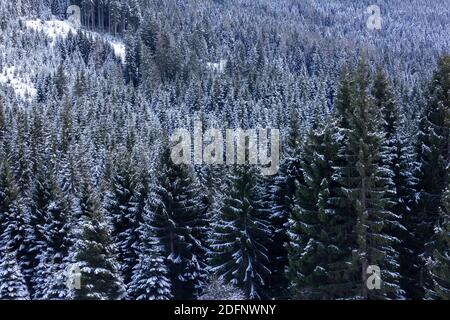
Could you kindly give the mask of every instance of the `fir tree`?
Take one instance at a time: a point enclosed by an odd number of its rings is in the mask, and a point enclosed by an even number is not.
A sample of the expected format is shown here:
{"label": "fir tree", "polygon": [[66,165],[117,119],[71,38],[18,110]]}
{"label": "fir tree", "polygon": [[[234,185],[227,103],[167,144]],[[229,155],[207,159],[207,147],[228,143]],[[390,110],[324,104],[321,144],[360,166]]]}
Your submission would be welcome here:
{"label": "fir tree", "polygon": [[0,233],[0,247],[12,252],[17,256],[19,256],[24,253],[22,245],[24,244],[26,223],[23,205],[20,200],[18,191],[14,177],[11,171],[9,163],[6,158],[0,162]]}
{"label": "fir tree", "polygon": [[3,103],[1,99],[0,100],[0,144],[2,141],[5,128],[5,119]]}
{"label": "fir tree", "polygon": [[[51,218],[48,212],[54,209],[58,212],[57,203],[57,192],[58,186],[54,174],[49,167],[49,172],[45,172],[44,165],[39,161],[36,166],[37,171],[31,192],[30,206],[27,213],[28,221],[24,243],[26,250],[26,255],[23,257],[24,261],[24,275],[29,285],[32,298],[42,298],[45,285],[43,282],[46,275],[37,276],[37,271],[40,267],[40,272],[45,272],[46,268],[45,264],[48,262],[52,253],[48,251],[50,239],[50,234],[54,232],[64,232],[64,230],[54,230],[50,229],[48,224],[52,224]],[[54,222],[59,224],[59,221]],[[57,257],[62,259],[62,256]]]}
{"label": "fir tree", "polygon": [[[301,179],[298,180],[294,209],[289,221],[289,275],[293,297],[307,299],[329,299],[345,297],[349,290],[349,279],[346,271],[350,253],[350,243],[347,235],[352,233],[353,221],[351,216],[340,208],[333,200],[338,197],[340,185],[334,181],[333,177],[338,158],[338,145],[335,139],[335,133],[330,125],[323,128],[312,128],[300,157]],[[320,122],[317,127],[324,127]]]}
{"label": "fir tree", "polygon": [[61,98],[63,97],[67,90],[67,77],[64,71],[64,67],[63,64],[60,64],[55,75],[54,79],[54,83],[58,97]]}
{"label": "fir tree", "polygon": [[117,247],[118,253],[117,257],[120,268],[125,284],[130,282],[133,268],[137,263],[138,255],[136,251],[136,245],[138,241],[138,234],[137,229],[139,225],[140,214],[137,210],[136,195],[136,175],[133,162],[122,156],[116,172],[113,176],[111,186],[111,190],[107,197],[106,210],[111,218],[112,224],[112,237]]}
{"label": "fir tree", "polygon": [[414,178],[412,173],[415,154],[411,143],[408,138],[405,125],[406,119],[401,113],[392,88],[385,73],[379,68],[374,81],[372,92],[375,106],[380,110],[382,118],[381,128],[384,134],[384,142],[382,150],[382,158],[380,164],[385,166],[389,169],[392,180],[391,188],[396,191],[391,195],[390,199],[393,204],[390,210],[393,214],[392,219],[385,222],[388,223],[386,230],[388,234],[401,240],[395,244],[394,248],[399,253],[400,273],[401,276],[400,281],[401,288],[408,293],[414,284],[410,277],[410,271],[417,262],[418,257],[411,254],[414,250],[412,234],[404,227],[407,226],[412,229],[411,223],[412,218],[412,205],[414,194]]}
{"label": "fir tree", "polygon": [[70,236],[69,206],[60,189],[55,180],[55,175],[50,173],[49,189],[50,195],[49,202],[45,204],[43,215],[43,223],[40,227],[40,234],[43,238],[37,243],[36,250],[39,248],[40,252],[36,252],[36,258],[37,262],[34,283],[34,290],[33,299],[64,299],[68,293],[67,287],[64,281],[64,275],[70,248],[72,244],[72,240]]}

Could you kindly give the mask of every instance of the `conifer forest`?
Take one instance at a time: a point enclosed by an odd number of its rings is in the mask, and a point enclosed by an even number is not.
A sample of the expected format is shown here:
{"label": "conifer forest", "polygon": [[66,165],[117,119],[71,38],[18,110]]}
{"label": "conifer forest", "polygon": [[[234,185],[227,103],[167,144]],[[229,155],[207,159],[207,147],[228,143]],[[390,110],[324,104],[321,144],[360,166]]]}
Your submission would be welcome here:
{"label": "conifer forest", "polygon": [[[0,0],[0,300],[450,300],[450,0]],[[270,163],[276,170],[268,174],[251,160],[251,136],[244,137],[243,162],[232,163],[235,153],[229,153],[228,133],[238,129],[248,133],[267,128],[279,130],[279,145],[271,140],[272,151],[280,155]],[[183,132],[193,139],[204,132],[200,145],[184,143],[184,163],[174,161],[175,132]],[[214,161],[193,159],[210,150],[206,132],[215,133]],[[271,150],[268,144],[260,157]],[[266,140],[259,136],[258,147]]]}

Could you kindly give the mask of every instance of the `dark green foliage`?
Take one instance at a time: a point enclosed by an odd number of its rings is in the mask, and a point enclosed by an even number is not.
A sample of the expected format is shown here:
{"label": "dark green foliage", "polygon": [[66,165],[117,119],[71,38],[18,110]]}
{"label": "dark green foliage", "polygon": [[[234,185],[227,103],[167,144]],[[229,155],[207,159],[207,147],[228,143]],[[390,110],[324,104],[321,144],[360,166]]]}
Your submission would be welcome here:
{"label": "dark green foliage", "polygon": [[269,221],[269,212],[262,207],[260,202],[261,190],[257,180],[256,170],[248,166],[239,166],[230,172],[227,188],[229,190],[213,219],[213,231],[210,245],[212,250],[210,261],[212,273],[216,273],[219,277],[224,279],[225,283],[230,283],[244,290],[247,297],[251,299],[266,298],[268,281],[270,274],[268,267],[267,242],[271,235]]}
{"label": "dark green foliage", "polygon": [[151,211],[152,219],[151,224],[159,244],[162,248],[162,254],[166,259],[169,271],[168,276],[172,284],[172,293],[175,299],[192,299],[198,294],[201,285],[205,280],[204,260],[205,256],[205,248],[202,242],[202,232],[204,224],[204,208],[202,208],[200,189],[191,167],[184,165],[174,165],[169,156],[170,150],[166,147],[161,156],[158,167],[157,179],[154,188],[150,194],[150,200],[148,210]]}
{"label": "dark green foliage", "polygon": [[67,270],[80,272],[80,280],[81,284],[80,288],[75,288],[71,290],[70,297],[74,299],[85,300],[107,300],[120,299],[126,296],[125,289],[123,285],[122,279],[119,274],[119,267],[113,254],[114,250],[109,227],[100,211],[98,202],[93,194],[93,190],[88,182],[85,182],[82,189],[80,205],[81,215],[80,228],[77,240],[73,248],[71,262]]}
{"label": "dark green foliage", "polygon": [[[416,149],[419,168],[416,172],[417,183],[416,188],[418,195],[418,202],[414,214],[416,218],[413,232],[418,244],[415,254],[420,255],[425,259],[433,254],[435,246],[433,239],[434,230],[439,218],[439,207],[442,202],[443,193],[447,186],[449,179],[448,166],[450,162],[450,98],[448,94],[450,87],[450,56],[445,56],[440,59],[429,88],[429,96],[420,123]],[[424,264],[424,259],[416,269],[414,281],[420,281],[421,287],[431,288],[432,284]],[[425,290],[419,288],[414,294],[414,298],[422,298]]]}
{"label": "dark green foliage", "polygon": [[334,181],[335,167],[338,162],[338,145],[335,139],[335,130],[330,126],[320,129],[312,129],[301,152],[300,163],[301,177],[297,184],[294,209],[289,222],[289,277],[291,281],[292,293],[295,298],[306,299],[329,299],[345,297],[351,289],[352,283],[347,269],[351,250],[354,218],[346,211],[341,208],[341,203],[336,200],[340,194],[339,189],[340,185]]}

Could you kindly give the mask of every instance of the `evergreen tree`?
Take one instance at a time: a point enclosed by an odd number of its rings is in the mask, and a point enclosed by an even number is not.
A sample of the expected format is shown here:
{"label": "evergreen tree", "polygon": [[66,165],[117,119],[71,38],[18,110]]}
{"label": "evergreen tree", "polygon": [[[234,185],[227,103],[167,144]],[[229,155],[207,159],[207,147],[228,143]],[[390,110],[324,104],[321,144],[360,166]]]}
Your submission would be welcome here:
{"label": "evergreen tree", "polygon": [[16,258],[14,254],[10,252],[5,248],[2,248],[0,258],[0,300],[29,300],[29,295],[25,280],[21,272]]}
{"label": "evergreen tree", "polygon": [[[48,214],[49,209],[53,208],[56,200],[55,193],[57,186],[54,176],[51,171],[45,172],[42,164],[38,164],[38,168],[32,188],[31,193],[30,206],[27,214],[28,220],[24,245],[26,249],[26,255],[23,257],[24,261],[24,275],[30,288],[30,293],[32,298],[42,298],[43,292],[45,288],[44,279],[46,275],[37,276],[38,267],[42,269],[39,271],[45,272],[46,268],[45,263],[48,263],[49,255],[53,253],[48,252],[48,233],[49,229],[47,223],[52,223]],[[38,265],[42,262],[41,266]]]}
{"label": "evergreen tree", "polygon": [[339,185],[334,179],[335,167],[338,163],[338,144],[335,140],[336,131],[333,127],[336,123],[332,123],[328,126],[319,123],[316,128],[311,129],[300,156],[301,179],[297,182],[297,189],[295,195],[295,204],[293,212],[289,220],[289,274],[293,296],[302,299],[333,299],[345,297],[352,288],[352,279],[347,272],[351,251],[352,240],[349,236],[352,232],[354,221],[351,215],[340,207],[340,203],[334,200],[339,197]]}
{"label": "evergreen tree", "polygon": [[435,248],[433,254],[427,262],[427,265],[431,274],[433,286],[427,293],[427,298],[435,299],[450,300],[450,188],[448,188],[443,198],[443,204],[440,211],[440,217],[436,226],[434,238]]}
{"label": "evergreen tree", "polygon": [[69,249],[72,244],[70,229],[69,212],[70,208],[56,182],[53,174],[50,174],[50,202],[46,205],[44,213],[44,223],[40,226],[43,238],[38,246],[41,251],[36,254],[37,262],[34,283],[34,291],[33,299],[64,299],[68,293],[68,289],[65,283],[65,272],[67,265],[67,261],[69,254]]}
{"label": "evergreen tree", "polygon": [[394,237],[398,238],[400,241],[395,244],[395,250],[399,253],[400,271],[400,285],[407,295],[413,288],[416,284],[411,280],[411,271],[417,263],[418,257],[413,255],[414,249],[414,240],[412,235],[406,227],[413,228],[413,222],[412,211],[414,192],[414,178],[412,173],[415,154],[411,143],[408,138],[405,125],[406,119],[401,113],[392,88],[385,73],[379,68],[374,81],[372,93],[375,105],[381,113],[382,117],[382,128],[384,135],[381,164],[387,167],[391,173],[392,183],[391,187],[396,191],[391,196],[392,207],[390,209],[394,216],[390,221],[385,221],[391,223],[387,227],[387,233]]}
{"label": "evergreen tree", "polygon": [[125,78],[127,82],[133,84],[134,87],[136,87],[140,84],[142,76],[142,70],[141,66],[142,54],[141,43],[140,38],[132,34],[127,34],[127,46],[125,62],[126,66],[125,74]]}
{"label": "evergreen tree", "polygon": [[66,93],[67,89],[67,77],[64,71],[64,67],[63,64],[60,64],[55,75],[54,79],[54,83],[58,97],[58,98],[62,98],[65,93]]}
{"label": "evergreen tree", "polygon": [[[343,163],[338,168],[336,179],[342,186],[341,191],[344,198],[349,215],[354,214],[355,223],[354,230],[356,238],[352,253],[352,266],[349,270],[362,275],[359,281],[355,283],[354,292],[354,297],[366,299],[382,299],[392,295],[400,298],[403,292],[399,287],[398,260],[398,254],[395,250],[395,245],[399,240],[389,235],[387,230],[395,221],[396,217],[388,208],[393,204],[390,200],[393,191],[391,177],[392,173],[387,166],[381,165],[384,137],[380,129],[380,114],[373,104],[368,93],[368,78],[364,61],[362,61],[357,74],[349,76],[349,80],[345,81],[341,91],[339,111],[342,116],[341,125],[344,138],[338,154]],[[376,265],[382,270],[383,287],[379,290],[369,290],[367,284],[367,270],[369,265]]]}
{"label": "evergreen tree", "polygon": [[268,247],[268,252],[271,274],[269,281],[270,291],[270,296],[283,298],[287,296],[288,292],[288,279],[285,274],[286,269],[288,265],[288,254],[286,246],[289,240],[287,230],[288,224],[288,220],[291,216],[294,203],[294,196],[296,188],[295,184],[299,177],[300,170],[299,159],[301,136],[298,121],[298,116],[296,112],[292,112],[288,138],[286,143],[287,147],[280,165],[279,171],[273,180],[272,186],[270,192],[272,196],[271,212],[270,217],[270,224],[272,231],[272,240]]}
{"label": "evergreen tree", "polygon": [[172,298],[170,281],[168,278],[168,270],[165,259],[162,254],[162,249],[154,235],[154,231],[151,226],[151,211],[149,211],[149,204],[144,209],[144,222],[139,226],[140,237],[142,240],[142,246],[140,250],[138,263],[134,266],[132,278],[128,288],[128,296],[133,299],[140,300],[166,300]]}
{"label": "evergreen tree", "polygon": [[20,256],[23,252],[23,244],[25,236],[25,218],[23,205],[20,202],[18,191],[14,177],[11,171],[9,163],[5,158],[0,163],[0,241],[0,247],[12,252],[17,256]]}
{"label": "evergreen tree", "polygon": [[5,127],[5,119],[3,103],[1,99],[0,100],[0,143],[1,143],[3,138]]}
{"label": "evergreen tree", "polygon": [[136,194],[136,183],[137,177],[135,171],[134,164],[130,159],[126,159],[124,155],[119,160],[120,163],[117,167],[117,171],[113,176],[111,184],[111,190],[107,197],[106,210],[112,221],[112,234],[113,240],[118,249],[117,258],[125,285],[129,283],[131,279],[133,267],[137,264],[138,254],[136,251],[136,245],[139,240],[138,229],[140,217],[139,216],[140,212],[137,211]]}
{"label": "evergreen tree", "polygon": [[172,285],[172,293],[175,299],[194,299],[205,279],[204,261],[205,255],[205,245],[199,239],[202,232],[204,208],[202,208],[198,182],[193,174],[192,168],[186,165],[177,165],[172,162],[169,155],[168,147],[162,153],[159,161],[158,172],[155,188],[151,193],[149,207],[152,217],[152,226],[158,243],[162,248],[162,252],[167,259],[167,264],[169,271],[168,276]]}
{"label": "evergreen tree", "polygon": [[228,191],[219,210],[215,215],[213,222],[213,232],[210,244],[212,250],[210,259],[211,271],[224,279],[226,284],[230,283],[244,290],[246,297],[253,299],[265,298],[267,293],[268,278],[270,274],[267,252],[267,241],[270,237],[269,215],[261,206],[260,200],[261,192],[259,187],[255,170],[248,166],[239,166],[230,173],[228,185]]}
{"label": "evergreen tree", "polygon": [[156,51],[156,49],[158,42],[158,26],[154,20],[150,17],[147,17],[144,22],[142,27],[141,36],[143,42],[145,46],[149,49],[151,54],[154,55]]}
{"label": "evergreen tree", "polygon": [[110,229],[100,211],[98,202],[88,181],[84,180],[80,201],[81,217],[81,221],[79,237],[74,246],[71,256],[72,267],[78,268],[80,272],[80,280],[81,284],[80,288],[73,288],[70,293],[71,298],[79,300],[111,300],[120,299],[125,296],[125,289],[122,279],[119,274],[118,265],[113,254],[114,250],[113,245],[111,240]]}
{"label": "evergreen tree", "polygon": [[414,236],[418,242],[418,251],[414,253],[423,257],[422,261],[416,269],[414,280],[420,283],[420,287],[412,294],[416,298],[421,298],[424,294],[423,288],[429,289],[433,286],[424,264],[427,258],[433,254],[435,246],[433,239],[434,229],[439,219],[439,208],[444,192],[449,180],[448,166],[450,162],[450,98],[448,94],[450,87],[448,76],[450,72],[450,56],[444,56],[439,60],[438,67],[434,74],[429,90],[429,98],[419,125],[419,130],[416,149],[419,168],[416,173],[417,181],[416,189],[418,194],[418,204],[415,209],[416,225]]}

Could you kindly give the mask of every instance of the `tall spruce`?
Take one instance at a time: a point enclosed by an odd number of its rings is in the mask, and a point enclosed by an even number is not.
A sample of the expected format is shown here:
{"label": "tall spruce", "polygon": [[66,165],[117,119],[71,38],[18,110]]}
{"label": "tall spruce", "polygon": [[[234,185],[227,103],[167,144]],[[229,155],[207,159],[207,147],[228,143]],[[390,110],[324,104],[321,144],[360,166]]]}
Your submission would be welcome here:
{"label": "tall spruce", "polygon": [[[71,257],[68,271],[75,271],[73,276],[78,276],[76,271],[79,271],[80,281],[80,287],[71,289],[69,297],[73,299],[82,300],[114,300],[124,298],[126,295],[125,287],[119,272],[119,266],[115,258],[114,251],[114,247],[109,226],[101,211],[99,202],[90,184],[89,179],[84,179],[81,191],[80,201],[81,219],[78,233],[78,237],[71,251]],[[74,281],[77,279],[67,279]]]}
{"label": "tall spruce", "polygon": [[312,128],[308,136],[299,158],[300,163],[301,177],[297,183],[297,189],[294,197],[295,203],[293,212],[289,220],[289,265],[288,274],[291,281],[292,294],[295,298],[306,299],[333,299],[345,297],[350,290],[352,283],[348,277],[347,271],[350,258],[351,243],[348,239],[354,225],[352,217],[339,206],[339,202],[334,201],[339,195],[339,185],[333,178],[338,157],[338,145],[335,140],[336,131],[333,126],[320,123],[316,127]]}
{"label": "tall spruce", "polygon": [[288,296],[288,279],[285,274],[288,263],[288,253],[286,247],[289,240],[287,231],[288,225],[288,220],[291,216],[294,203],[294,196],[296,188],[295,184],[298,179],[300,168],[298,156],[300,152],[301,135],[298,120],[298,114],[293,111],[291,117],[290,125],[283,158],[282,158],[278,174],[274,177],[270,191],[272,201],[271,206],[270,223],[272,231],[272,240],[268,247],[268,252],[271,275],[269,280],[270,294],[273,297],[283,298]]}
{"label": "tall spruce", "polygon": [[422,257],[421,263],[416,270],[414,281],[421,284],[413,294],[415,298],[422,298],[427,290],[431,289],[433,285],[424,263],[435,251],[434,230],[439,220],[439,209],[445,189],[448,185],[449,177],[448,167],[450,162],[450,97],[448,93],[450,89],[450,56],[442,56],[429,86],[428,99],[419,126],[419,131],[417,139],[417,161],[419,165],[416,175],[418,181],[416,186],[418,202],[415,212],[416,217],[416,227],[413,231],[418,244],[418,251],[414,253]]}
{"label": "tall spruce", "polygon": [[0,257],[0,300],[27,300],[30,298],[28,290],[26,284],[25,280],[22,274],[16,257],[14,253],[10,252],[5,248],[2,247]]}
{"label": "tall spruce", "polygon": [[[390,209],[393,214],[392,219],[386,220],[387,225],[386,233],[400,240],[394,244],[395,251],[399,254],[400,272],[400,286],[406,294],[414,289],[415,283],[411,277],[411,271],[417,263],[418,257],[413,254],[414,250],[414,239],[413,235],[405,226],[411,227],[413,223],[414,219],[412,212],[414,193],[414,178],[412,173],[415,154],[407,132],[405,116],[401,113],[400,106],[396,99],[393,89],[386,75],[382,69],[378,69],[373,83],[372,94],[375,105],[381,113],[382,120],[381,128],[384,135],[384,141],[382,151],[381,164],[390,170],[389,174],[392,180],[392,188],[395,192],[391,194],[390,199],[392,203]],[[393,299],[399,296],[391,295]]]}
{"label": "tall spruce", "polygon": [[435,247],[432,255],[427,262],[427,266],[430,270],[433,286],[427,291],[427,298],[434,299],[450,300],[450,186],[446,191],[444,195],[440,212],[440,216],[435,228],[435,232],[434,239]]}
{"label": "tall spruce", "polygon": [[152,218],[151,224],[158,243],[162,249],[162,253],[166,259],[169,271],[168,276],[171,282],[174,299],[192,299],[196,297],[205,281],[205,244],[200,240],[202,232],[204,208],[202,206],[202,198],[197,180],[191,167],[187,165],[178,165],[173,163],[170,158],[170,150],[166,145],[161,154],[158,164],[158,171],[154,189],[150,192],[150,200],[148,208],[151,212]]}
{"label": "tall spruce", "polygon": [[214,217],[212,238],[210,244],[212,250],[210,259],[211,271],[224,280],[226,284],[230,283],[242,289],[248,298],[257,299],[266,297],[268,290],[268,280],[270,275],[267,245],[267,240],[271,238],[271,234],[268,211],[262,209],[260,200],[261,194],[256,171],[250,165],[235,167],[230,173],[228,179],[228,192]]}
{"label": "tall spruce", "polygon": [[[365,62],[362,61],[356,74],[349,74],[349,81],[344,81],[341,96],[346,103],[338,108],[342,117],[341,124],[341,130],[344,138],[338,154],[343,163],[338,168],[336,179],[342,186],[341,191],[348,215],[350,219],[355,219],[354,231],[355,241],[352,251],[352,261],[350,269],[358,276],[353,291],[348,293],[355,298],[370,299],[383,299],[392,296],[401,297],[403,293],[399,286],[398,261],[398,254],[395,249],[398,239],[388,234],[388,229],[391,224],[395,223],[396,217],[389,209],[393,203],[390,199],[393,193],[391,177],[392,173],[387,166],[382,164],[384,137],[380,127],[381,117],[380,112],[374,105],[368,91],[369,85]],[[382,287],[378,290],[369,290],[367,269],[371,265],[376,265],[381,269]]]}
{"label": "tall spruce", "polygon": [[128,295],[131,299],[142,300],[167,300],[172,298],[170,279],[167,277],[169,272],[166,259],[163,255],[163,251],[161,246],[155,236],[155,232],[151,226],[152,218],[152,211],[149,210],[150,205],[145,205],[143,221],[139,228],[140,237],[142,241],[139,253],[139,258],[138,263],[134,266],[131,281],[128,287]]}
{"label": "tall spruce", "polygon": [[117,169],[112,178],[110,191],[108,194],[106,204],[106,212],[111,217],[112,225],[112,236],[117,249],[117,257],[120,268],[125,284],[128,284],[131,280],[133,266],[137,265],[138,255],[136,251],[136,244],[139,240],[138,230],[140,217],[139,216],[137,197],[137,176],[134,162],[123,154],[119,157]]}

